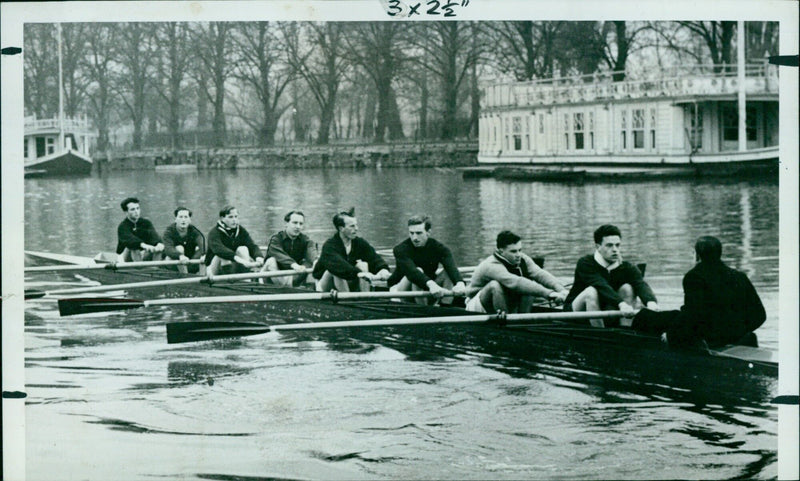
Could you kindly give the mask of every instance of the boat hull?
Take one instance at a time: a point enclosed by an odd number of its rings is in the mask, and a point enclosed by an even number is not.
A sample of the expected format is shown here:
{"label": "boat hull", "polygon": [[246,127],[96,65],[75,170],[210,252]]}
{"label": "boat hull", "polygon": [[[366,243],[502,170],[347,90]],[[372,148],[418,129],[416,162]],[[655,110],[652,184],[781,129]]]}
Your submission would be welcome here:
{"label": "boat hull", "polygon": [[76,151],[70,150],[60,153],[52,154],[35,160],[31,162],[26,162],[25,167],[25,177],[65,176],[72,175],[90,175],[93,163],[91,159]]}

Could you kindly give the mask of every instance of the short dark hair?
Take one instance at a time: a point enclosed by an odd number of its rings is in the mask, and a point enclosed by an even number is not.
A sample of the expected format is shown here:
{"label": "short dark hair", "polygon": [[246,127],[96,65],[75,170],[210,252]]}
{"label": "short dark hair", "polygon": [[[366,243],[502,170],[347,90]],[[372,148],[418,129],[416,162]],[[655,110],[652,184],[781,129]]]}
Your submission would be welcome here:
{"label": "short dark hair", "polygon": [[303,212],[298,210],[292,210],[285,215],[283,219],[285,222],[289,222],[290,219],[293,214],[297,214],[301,216],[305,219],[305,216]]}
{"label": "short dark hair", "polygon": [[178,206],[174,211],[174,216],[177,217],[178,213],[181,211],[187,211],[189,215],[189,217],[192,217],[192,211],[186,207],[182,206]]}
{"label": "short dark hair", "polygon": [[607,224],[601,226],[594,231],[594,240],[595,244],[601,244],[604,237],[611,236],[617,236],[621,237],[620,229],[616,226]]}
{"label": "short dark hair", "polygon": [[132,197],[126,197],[120,204],[121,208],[123,212],[127,212],[129,203],[135,203],[139,204],[140,202],[138,198]]}
{"label": "short dark hair", "polygon": [[341,211],[333,216],[333,224],[335,228],[344,227],[345,223],[344,221],[344,217],[355,217],[355,208],[351,207],[348,211]]}
{"label": "short dark hair", "polygon": [[695,242],[695,251],[700,260],[706,262],[718,261],[721,259],[722,247],[720,240],[712,236],[702,236]]}
{"label": "short dark hair", "polygon": [[228,215],[231,211],[236,209],[236,207],[232,205],[226,205],[226,206],[222,208],[219,212],[219,217],[224,217]]}
{"label": "short dark hair", "polygon": [[430,230],[432,226],[431,220],[429,216],[423,214],[419,215],[415,215],[408,219],[408,226],[423,224],[426,231]]}
{"label": "short dark hair", "polygon": [[502,230],[497,236],[496,243],[497,249],[503,249],[509,245],[514,244],[520,241],[521,237],[514,233],[508,230]]}

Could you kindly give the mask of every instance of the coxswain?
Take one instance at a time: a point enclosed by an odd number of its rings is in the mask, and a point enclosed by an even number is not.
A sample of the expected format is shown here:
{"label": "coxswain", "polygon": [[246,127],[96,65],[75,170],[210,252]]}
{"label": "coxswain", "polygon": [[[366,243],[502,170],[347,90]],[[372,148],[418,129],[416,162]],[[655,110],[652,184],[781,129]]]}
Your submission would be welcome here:
{"label": "coxswain", "polygon": [[227,206],[219,211],[219,219],[216,225],[208,234],[208,251],[205,257],[205,264],[207,268],[207,274],[213,276],[223,272],[232,273],[247,272],[262,266],[264,258],[259,248],[253,241],[246,229],[239,225],[239,215],[237,209],[233,206]]}
{"label": "coxswain", "polygon": [[317,290],[325,292],[335,288],[339,292],[360,291],[366,291],[370,289],[370,283],[377,280],[385,280],[389,278],[390,274],[388,265],[385,261],[366,240],[358,236],[358,226],[353,207],[349,211],[338,212],[332,219],[337,232],[323,244],[319,258],[313,270],[313,275],[317,282]]}
{"label": "coxswain", "polygon": [[164,254],[168,259],[179,260],[182,264],[176,266],[178,271],[182,273],[197,273],[200,268],[199,264],[185,265],[191,259],[201,259],[205,251],[205,237],[199,229],[192,224],[192,211],[186,207],[180,206],[174,210],[174,215],[175,221],[166,228],[162,236],[164,247]]}
{"label": "coxswain", "polygon": [[449,248],[431,236],[432,220],[426,215],[415,215],[408,220],[408,238],[393,248],[396,266],[394,271],[387,281],[391,291],[430,291],[433,295],[433,299],[419,298],[415,299],[417,303],[424,304],[437,300],[445,304],[452,303],[452,298],[442,298],[449,291],[458,296],[464,296],[466,287]]}
{"label": "coxswain", "polygon": [[[623,326],[630,326],[636,308],[641,306],[637,301],[651,310],[659,310],[657,299],[649,285],[645,282],[641,273],[637,267],[623,259],[621,253],[621,230],[613,225],[601,225],[594,233],[595,252],[579,259],[576,266],[573,284],[564,304],[564,311],[575,311],[621,310],[625,317],[619,322]],[[594,319],[590,321],[592,326],[601,327],[606,326],[602,319]]]}
{"label": "coxswain", "polygon": [[303,231],[305,227],[305,214],[298,210],[293,210],[284,215],[285,228],[270,237],[268,244],[267,257],[262,271],[293,270],[298,271],[298,274],[291,276],[267,278],[266,280],[279,285],[288,286],[299,286],[307,280],[307,269],[312,267],[317,259],[317,249],[315,244]]}
{"label": "coxswain", "polygon": [[753,332],[766,321],[766,312],[759,296],[752,283],[745,274],[726,265],[721,261],[722,247],[720,240],[712,236],[702,236],[695,243],[695,266],[683,277],[684,303],[680,310],[657,312],[643,308],[634,318],[632,328],[641,331],[662,334],[662,340],[675,347],[718,347],[728,344],[744,344],[757,347],[757,340]]}
{"label": "coxswain", "polygon": [[559,303],[563,302],[567,294],[566,288],[551,274],[536,264],[531,257],[522,252],[522,242],[520,237],[507,229],[499,233],[496,239],[496,251],[479,264],[473,273],[467,292],[470,297],[466,301],[466,309],[471,312],[490,313],[502,312],[511,313],[528,313],[537,299],[544,299]]}
{"label": "coxswain", "polygon": [[118,240],[116,251],[118,258],[118,262],[160,260],[165,246],[153,225],[148,219],[141,217],[140,202],[136,197],[128,197],[119,204],[126,216],[117,228]]}

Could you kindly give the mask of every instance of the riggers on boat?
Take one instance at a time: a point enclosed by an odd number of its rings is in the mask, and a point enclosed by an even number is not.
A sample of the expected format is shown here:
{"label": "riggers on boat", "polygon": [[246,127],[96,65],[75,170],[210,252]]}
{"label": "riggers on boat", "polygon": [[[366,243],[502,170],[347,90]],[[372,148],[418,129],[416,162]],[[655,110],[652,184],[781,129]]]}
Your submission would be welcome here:
{"label": "riggers on boat", "polygon": [[[182,304],[194,321],[167,325],[173,342],[185,342],[242,336],[284,330],[337,328],[358,329],[404,325],[409,327],[439,324],[467,326],[459,318],[476,318],[460,308],[421,305],[382,298],[362,299],[324,299],[324,293],[314,293],[317,299],[286,302],[245,302],[209,304]],[[658,363],[661,369],[672,365],[675,369],[686,369],[690,366],[712,367],[715,371],[756,373],[777,376],[777,354],[769,350],[753,347],[732,345],[706,351],[685,351],[671,350],[661,342],[659,337],[635,332],[626,328],[596,328],[580,323],[550,319],[547,315],[561,313],[560,309],[541,305],[535,306],[530,319],[516,319],[512,316],[486,316],[482,319],[469,321],[468,325],[502,330],[533,344],[558,340],[572,346],[607,352],[609,348],[616,352],[635,352],[649,363]],[[80,275],[101,283],[108,291],[117,290],[119,285],[140,282],[149,283],[139,288],[127,286],[143,298],[158,297],[153,305],[178,303],[159,300],[180,297],[251,295],[293,295],[313,293],[309,289],[285,287],[251,281],[210,283],[200,282],[201,278],[182,277],[176,272],[157,267],[145,267],[136,269],[80,269]],[[83,267],[94,263],[90,259],[42,253],[26,252],[28,264],[57,263],[63,265],[72,264]],[[131,300],[133,307],[144,307],[148,301]],[[166,284],[180,279],[181,283]],[[266,322],[252,322],[263,318]]]}

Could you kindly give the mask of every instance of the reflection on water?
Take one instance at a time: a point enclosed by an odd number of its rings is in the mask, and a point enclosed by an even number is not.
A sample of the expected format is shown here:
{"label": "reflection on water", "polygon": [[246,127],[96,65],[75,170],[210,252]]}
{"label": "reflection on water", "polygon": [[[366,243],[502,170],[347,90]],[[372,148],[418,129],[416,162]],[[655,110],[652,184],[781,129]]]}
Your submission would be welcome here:
{"label": "reflection on water", "polygon": [[[132,478],[269,479],[462,479],[775,478],[777,413],[768,401],[775,395],[775,379],[747,369],[733,369],[659,351],[602,346],[531,334],[522,337],[497,328],[438,326],[295,333],[182,345],[165,344],[164,323],[221,316],[230,311],[219,307],[152,309],[59,319],[54,303],[36,301],[25,315],[28,479],[116,479],[122,471]],[[627,259],[647,262],[647,276],[665,306],[681,304],[680,280],[691,265],[691,246],[697,235],[714,234],[723,239],[726,261],[749,274],[764,299],[770,317],[759,333],[763,345],[777,347],[778,188],[768,182],[664,182],[573,186],[460,179],[456,174],[423,170],[206,172],[187,175],[158,175],[148,172],[115,173],[104,178],[25,180],[26,248],[89,255],[114,248],[120,198],[135,194],[142,200],[144,213],[160,229],[168,225],[175,205],[189,205],[203,231],[211,227],[222,204],[237,204],[243,223],[260,244],[283,225],[282,214],[295,207],[306,211],[310,237],[321,243],[331,234],[330,216],[341,207],[356,206],[362,235],[377,247],[388,248],[403,239],[406,217],[424,211],[434,218],[434,236],[451,246],[461,265],[472,265],[491,252],[497,230],[511,228],[523,236],[531,253],[545,256],[547,268],[568,279],[578,257],[592,250],[591,232],[601,223],[612,222],[622,227]],[[243,320],[262,320],[279,312],[252,305]],[[54,279],[38,273],[25,282],[50,282]],[[70,275],[58,275],[56,282],[85,282]]]}

